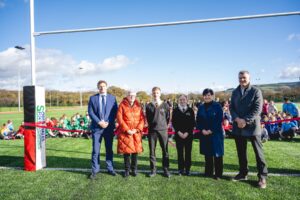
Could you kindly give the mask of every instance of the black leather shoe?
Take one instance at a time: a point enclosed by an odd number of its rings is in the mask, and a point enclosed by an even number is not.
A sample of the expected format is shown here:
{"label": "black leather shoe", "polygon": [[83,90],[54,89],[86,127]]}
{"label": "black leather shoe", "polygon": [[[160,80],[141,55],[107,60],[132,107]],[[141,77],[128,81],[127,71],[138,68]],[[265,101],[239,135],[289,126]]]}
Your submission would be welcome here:
{"label": "black leather shoe", "polygon": [[168,170],[165,170],[163,175],[168,178],[172,177],[171,176],[171,175]]}
{"label": "black leather shoe", "polygon": [[186,171],[186,176],[190,176],[190,174],[191,176],[190,171]]}
{"label": "black leather shoe", "polygon": [[112,171],[108,171],[108,173],[109,175],[116,176],[116,173],[113,169]]}
{"label": "black leather shoe", "polygon": [[136,177],[137,175],[137,171],[135,170],[133,170],[131,174],[132,174],[132,176]]}
{"label": "black leather shoe", "polygon": [[248,180],[247,175],[244,175],[239,173],[239,174],[236,175],[236,176],[231,180],[235,182],[238,181],[243,181]]}
{"label": "black leather shoe", "polygon": [[96,179],[96,174],[95,173],[91,173],[89,176],[89,179],[94,180]]}

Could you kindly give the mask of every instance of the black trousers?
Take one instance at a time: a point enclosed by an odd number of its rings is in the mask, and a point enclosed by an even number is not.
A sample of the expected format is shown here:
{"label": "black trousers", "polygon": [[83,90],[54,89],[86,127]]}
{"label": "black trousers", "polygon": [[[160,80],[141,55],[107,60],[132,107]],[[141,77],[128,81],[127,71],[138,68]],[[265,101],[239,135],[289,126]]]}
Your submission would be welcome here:
{"label": "black trousers", "polygon": [[183,172],[185,168],[186,171],[190,171],[191,165],[191,154],[192,150],[193,136],[191,135],[190,134],[187,138],[183,139],[176,135],[175,138],[177,151],[178,159],[178,170]]}
{"label": "black trousers", "polygon": [[289,138],[293,138],[295,135],[296,131],[294,129],[290,129],[287,131],[282,132],[282,136],[286,138],[291,137]]}
{"label": "black trousers", "polygon": [[205,156],[205,175],[208,176],[213,176],[215,171],[215,176],[221,178],[223,174],[223,157]]}
{"label": "black trousers", "polygon": [[155,152],[157,140],[159,140],[160,145],[162,150],[163,163],[163,168],[164,170],[168,170],[169,166],[169,162],[168,145],[168,135],[166,130],[164,131],[153,131],[148,134],[149,147],[150,151],[150,167],[152,171],[156,171],[156,156]]}
{"label": "black trousers", "polygon": [[257,136],[252,136],[248,137],[240,136],[235,136],[235,141],[238,155],[239,163],[239,173],[243,175],[247,175],[249,170],[248,168],[247,151],[247,142],[248,138],[250,140],[255,154],[256,160],[256,164],[258,172],[258,177],[261,178],[266,178],[268,173],[267,166],[264,155],[261,140],[261,136],[259,135]]}
{"label": "black trousers", "polygon": [[[124,159],[125,171],[129,171],[130,168],[132,171],[136,171],[137,169],[137,153],[135,153],[131,154],[124,154]],[[130,155],[131,155],[131,163],[130,160]]]}

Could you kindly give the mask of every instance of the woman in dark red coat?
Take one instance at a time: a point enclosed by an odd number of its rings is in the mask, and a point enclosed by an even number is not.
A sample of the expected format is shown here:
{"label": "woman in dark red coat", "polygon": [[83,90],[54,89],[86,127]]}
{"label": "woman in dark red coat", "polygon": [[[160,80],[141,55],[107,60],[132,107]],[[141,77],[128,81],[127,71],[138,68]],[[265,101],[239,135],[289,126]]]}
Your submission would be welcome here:
{"label": "woman in dark red coat", "polygon": [[[117,116],[117,120],[119,124],[118,145],[117,152],[124,155],[124,159],[125,169],[124,177],[129,176],[129,168],[131,168],[133,177],[137,175],[137,154],[143,152],[142,143],[142,133],[144,126],[144,116],[142,108],[136,99],[136,93],[132,92],[129,92],[126,98],[123,99],[119,106]],[[130,154],[131,156],[131,165],[130,162]]]}

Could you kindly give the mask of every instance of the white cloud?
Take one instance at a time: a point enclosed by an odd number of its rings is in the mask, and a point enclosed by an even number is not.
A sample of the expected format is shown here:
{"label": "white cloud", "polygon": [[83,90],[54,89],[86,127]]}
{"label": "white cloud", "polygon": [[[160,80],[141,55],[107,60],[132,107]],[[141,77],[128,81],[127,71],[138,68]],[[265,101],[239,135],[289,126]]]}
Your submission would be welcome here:
{"label": "white cloud", "polygon": [[80,74],[90,74],[96,72],[104,73],[105,72],[111,71],[115,71],[128,66],[129,64],[133,64],[135,62],[133,61],[132,61],[124,55],[119,55],[107,58],[106,58],[101,62],[97,64],[84,60],[80,62],[77,66],[78,69],[82,69],[80,70]]}
{"label": "white cloud", "polygon": [[295,40],[300,40],[300,34],[293,33],[289,35],[287,39],[290,41]]}
{"label": "white cloud", "polygon": [[[109,57],[98,63],[94,63],[86,60],[76,61],[72,56],[65,53],[60,50],[54,49],[42,49],[36,48],[36,75],[37,79],[36,81],[37,85],[42,85],[48,88],[59,88],[63,90],[74,87],[71,85],[79,79],[78,75],[86,76],[90,77],[90,76],[102,74],[111,71],[119,70],[129,65],[135,63],[124,55],[120,55]],[[21,50],[11,47],[3,51],[0,51],[0,88],[12,89],[16,89],[16,81],[18,78],[18,71],[20,75],[23,85],[30,84],[31,76],[30,45],[24,45],[25,49]],[[70,86],[66,86],[66,82],[69,82]]]}
{"label": "white cloud", "polygon": [[4,8],[5,6],[6,5],[4,0],[0,0],[0,8]]}
{"label": "white cloud", "polygon": [[104,60],[99,66],[100,69],[104,71],[118,70],[119,69],[130,64],[131,64],[131,62],[126,56],[122,55],[118,55],[118,56],[108,58],[104,59]]}
{"label": "white cloud", "polygon": [[291,64],[289,65],[281,71],[281,72],[279,76],[280,78],[285,79],[292,79],[299,78],[300,76],[300,64]]}

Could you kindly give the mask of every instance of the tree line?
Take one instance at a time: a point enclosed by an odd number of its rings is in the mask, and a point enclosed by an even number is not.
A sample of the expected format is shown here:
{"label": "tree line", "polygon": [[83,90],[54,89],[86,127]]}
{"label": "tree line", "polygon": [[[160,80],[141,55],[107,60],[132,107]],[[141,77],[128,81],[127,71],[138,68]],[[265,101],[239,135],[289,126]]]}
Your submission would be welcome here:
{"label": "tree line", "polygon": [[[46,102],[46,106],[80,106],[80,92],[70,92],[54,90],[46,90],[45,94]],[[278,102],[282,102],[284,96],[290,97],[292,101],[296,102],[300,102],[300,84],[299,87],[292,87],[284,86],[273,89],[261,87],[263,94],[264,98]],[[18,91],[0,89],[0,107],[14,107],[18,106]],[[108,87],[108,93],[116,96],[118,102],[120,102],[126,95],[127,90],[114,86]],[[231,95],[232,89],[224,91],[216,92],[216,96],[220,101],[229,100]],[[137,98],[141,101],[146,102],[151,100],[151,94],[144,91],[137,91]],[[96,93],[96,91],[86,91],[82,93],[82,99],[83,105],[87,105],[89,100],[90,96]],[[180,93],[171,93],[167,94],[163,93],[162,95],[162,99],[175,101],[179,97]],[[202,99],[201,91],[198,93],[189,93],[188,96],[189,100],[197,101]],[[23,93],[21,90],[21,107],[23,103]]]}

